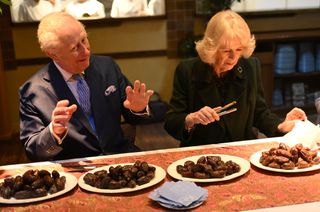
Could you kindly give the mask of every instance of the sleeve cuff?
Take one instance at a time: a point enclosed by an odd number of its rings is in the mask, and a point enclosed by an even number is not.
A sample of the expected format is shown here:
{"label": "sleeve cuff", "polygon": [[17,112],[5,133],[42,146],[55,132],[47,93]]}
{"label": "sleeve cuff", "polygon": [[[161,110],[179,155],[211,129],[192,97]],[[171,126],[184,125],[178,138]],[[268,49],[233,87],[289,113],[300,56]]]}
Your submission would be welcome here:
{"label": "sleeve cuff", "polygon": [[150,116],[150,109],[148,105],[147,105],[144,111],[140,112],[133,112],[130,108],[130,112],[135,115],[140,116]]}
{"label": "sleeve cuff", "polygon": [[63,141],[65,138],[68,132],[68,128],[63,135],[61,137],[54,133],[52,125],[52,121],[49,125],[50,132],[51,134],[54,138],[58,145],[60,145],[64,142]]}

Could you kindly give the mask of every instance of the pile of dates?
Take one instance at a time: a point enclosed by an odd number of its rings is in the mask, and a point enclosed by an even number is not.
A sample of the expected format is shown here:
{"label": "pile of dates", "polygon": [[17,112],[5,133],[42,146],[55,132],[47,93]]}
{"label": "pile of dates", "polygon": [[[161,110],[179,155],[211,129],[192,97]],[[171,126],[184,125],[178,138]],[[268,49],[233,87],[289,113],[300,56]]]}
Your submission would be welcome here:
{"label": "pile of dates", "polygon": [[133,165],[126,165],[110,166],[108,170],[103,170],[97,171],[93,173],[86,173],[83,179],[85,183],[91,186],[101,189],[112,189],[131,188],[148,183],[155,177],[155,172],[156,168],[150,165],[146,162],[137,160]]}
{"label": "pile of dates", "polygon": [[0,185],[0,196],[6,199],[10,199],[12,196],[16,199],[25,199],[41,197],[45,196],[48,194],[52,194],[62,190],[65,188],[66,178],[65,176],[60,176],[58,171],[54,170],[50,173],[49,171],[45,170],[27,170],[22,176],[20,175],[13,177],[9,177],[5,178],[3,182]]}
{"label": "pile of dates", "polygon": [[310,150],[309,148],[305,147],[301,144],[297,144],[291,148],[284,143],[280,143],[277,148],[272,148],[268,151],[264,151],[261,156],[259,160],[261,164],[268,167],[282,169],[291,170],[296,168],[300,169],[309,167],[315,164],[320,164],[320,159],[317,155],[317,150]]}
{"label": "pile of dates", "polygon": [[204,179],[211,178],[222,178],[226,176],[240,171],[241,167],[236,163],[230,160],[226,162],[222,161],[220,156],[202,156],[197,160],[196,164],[195,162],[189,160],[184,163],[184,165],[178,165],[176,168],[177,172],[183,176],[183,177],[192,178]]}

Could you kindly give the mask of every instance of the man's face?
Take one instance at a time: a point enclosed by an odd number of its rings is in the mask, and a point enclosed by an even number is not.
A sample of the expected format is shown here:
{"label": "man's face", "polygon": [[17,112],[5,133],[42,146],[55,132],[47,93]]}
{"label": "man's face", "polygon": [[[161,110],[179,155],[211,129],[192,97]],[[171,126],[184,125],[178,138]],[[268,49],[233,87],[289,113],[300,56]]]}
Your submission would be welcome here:
{"label": "man's face", "polygon": [[89,65],[90,53],[90,45],[88,39],[87,34],[83,27],[78,23],[73,20],[67,20],[63,29],[59,30],[57,34],[59,38],[59,43],[55,51],[54,49],[52,58],[65,70],[70,73],[75,74],[83,72]]}

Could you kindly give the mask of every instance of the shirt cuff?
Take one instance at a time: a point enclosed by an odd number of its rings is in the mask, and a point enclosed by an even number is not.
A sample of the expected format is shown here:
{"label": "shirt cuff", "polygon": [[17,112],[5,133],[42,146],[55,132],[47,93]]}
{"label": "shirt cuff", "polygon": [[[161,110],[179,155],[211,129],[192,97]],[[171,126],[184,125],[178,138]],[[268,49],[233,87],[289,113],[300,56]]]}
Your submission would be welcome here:
{"label": "shirt cuff", "polygon": [[130,108],[130,112],[135,115],[140,116],[150,116],[150,110],[148,105],[147,105],[144,111],[140,112],[133,112]]}
{"label": "shirt cuff", "polygon": [[52,125],[52,121],[49,125],[49,129],[51,134],[54,138],[58,145],[60,145],[64,142],[63,141],[65,138],[68,132],[68,128],[63,135],[61,136],[63,137],[61,137],[54,133]]}

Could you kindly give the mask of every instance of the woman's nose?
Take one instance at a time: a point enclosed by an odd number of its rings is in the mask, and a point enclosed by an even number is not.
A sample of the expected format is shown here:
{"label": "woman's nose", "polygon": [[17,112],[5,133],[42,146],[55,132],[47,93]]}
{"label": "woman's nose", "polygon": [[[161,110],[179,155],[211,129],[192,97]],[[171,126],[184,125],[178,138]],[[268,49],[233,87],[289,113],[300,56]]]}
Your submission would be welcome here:
{"label": "woman's nose", "polygon": [[229,54],[228,58],[229,57],[231,59],[232,59],[236,56],[235,55],[233,51],[230,51]]}

